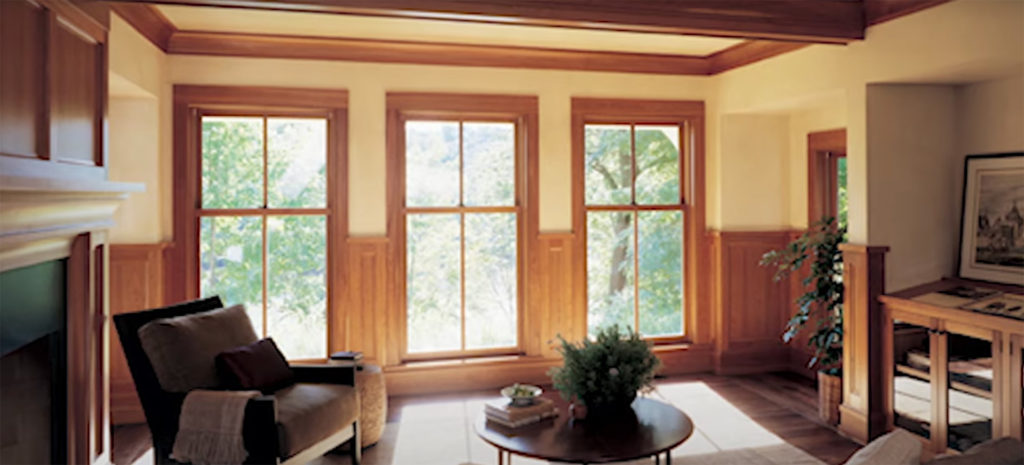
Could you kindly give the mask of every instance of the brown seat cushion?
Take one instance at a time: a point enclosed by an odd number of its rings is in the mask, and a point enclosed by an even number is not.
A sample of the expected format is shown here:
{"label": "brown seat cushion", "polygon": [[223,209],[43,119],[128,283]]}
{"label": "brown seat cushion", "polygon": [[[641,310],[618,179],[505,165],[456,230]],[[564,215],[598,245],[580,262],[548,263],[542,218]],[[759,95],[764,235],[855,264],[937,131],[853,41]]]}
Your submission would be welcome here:
{"label": "brown seat cushion", "polygon": [[199,388],[215,388],[223,384],[217,373],[215,359],[218,354],[226,350],[256,342],[258,338],[242,304],[231,307],[178,317],[155,320],[139,328],[138,335],[142,346],[152,365],[162,389],[172,392],[186,392]]}
{"label": "brown seat cushion", "polygon": [[217,355],[216,360],[220,374],[228,382],[227,386],[231,389],[240,390],[259,390],[265,393],[270,393],[288,386],[293,383],[294,375],[284,356],[279,350],[272,338],[266,338],[251,344],[245,345],[227,350]]}
{"label": "brown seat cushion", "polygon": [[359,410],[358,396],[354,387],[346,385],[298,383],[274,393],[276,400],[278,416],[278,429],[281,457],[290,457],[349,425],[356,420]]}

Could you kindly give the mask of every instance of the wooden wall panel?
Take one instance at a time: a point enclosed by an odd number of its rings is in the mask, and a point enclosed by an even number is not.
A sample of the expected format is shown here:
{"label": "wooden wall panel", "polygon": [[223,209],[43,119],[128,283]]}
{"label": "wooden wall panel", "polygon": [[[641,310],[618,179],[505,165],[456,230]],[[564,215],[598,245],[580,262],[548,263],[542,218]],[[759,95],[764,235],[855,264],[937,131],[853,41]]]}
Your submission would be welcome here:
{"label": "wooden wall panel", "polygon": [[107,6],[101,2],[89,3],[88,13],[69,0],[5,0],[0,3],[0,95],[0,171],[6,176],[45,178],[104,180],[106,152],[105,138],[107,87]]}
{"label": "wooden wall panel", "polygon": [[570,340],[578,340],[585,336],[585,313],[577,295],[574,272],[574,247],[575,235],[571,233],[538,235],[532,251],[533,255],[529,264],[528,281],[528,304],[524,308],[524,348],[528,354],[549,357],[557,357],[557,336],[561,335]]}
{"label": "wooden wall panel", "polygon": [[884,293],[884,257],[889,247],[844,244],[839,247],[843,251],[844,269],[843,279],[845,284],[844,301],[843,393],[843,400],[840,409],[840,432],[864,444],[885,431],[886,417],[883,399],[885,391],[881,349],[882,345],[882,309],[878,297]]}
{"label": "wooden wall panel", "polygon": [[773,269],[757,264],[764,253],[785,246],[790,235],[789,231],[753,231],[745,232],[717,231],[712,233],[714,257],[715,331],[716,347],[715,372],[723,374],[761,372],[786,369],[789,365],[789,348],[782,343],[781,335],[789,315],[789,296],[788,283],[773,281]]}
{"label": "wooden wall panel", "polygon": [[[164,242],[155,244],[116,244],[110,246],[110,264],[109,268],[110,280],[110,304],[111,314],[119,314],[160,307],[166,304],[164,297],[164,250],[170,245]],[[116,424],[141,423],[145,420],[117,334],[112,334],[110,346],[111,423]]]}
{"label": "wooden wall panel", "polygon": [[[809,368],[808,364],[814,355],[814,351],[808,345],[808,331],[801,331],[788,343],[789,349],[789,371],[811,379],[816,379],[817,368]],[[795,300],[806,291],[803,281],[809,272],[809,262],[805,264],[799,271],[790,274],[785,282],[788,286],[789,297],[787,301],[786,314],[788,320],[797,310]],[[788,233],[787,243],[795,240],[803,234],[805,230],[793,230]]]}
{"label": "wooden wall panel", "polygon": [[84,34],[61,21],[57,21],[51,29],[50,65],[52,69],[50,102],[51,106],[50,122],[51,130],[50,138],[52,158],[88,165],[102,165],[101,133],[105,95],[105,83],[101,81],[104,74],[103,47]]}
{"label": "wooden wall panel", "polygon": [[341,347],[331,347],[331,351],[344,350],[362,351],[367,362],[384,365],[397,363],[397,353],[390,352],[389,330],[395,323],[390,320],[389,257],[389,243],[386,237],[368,237],[366,238],[349,238],[347,260],[342,274],[345,288],[341,312],[335,312],[335,316],[341,319],[334,327],[343,331],[343,337],[338,339]]}
{"label": "wooden wall panel", "polygon": [[43,65],[45,57],[44,41],[45,21],[45,10],[26,1],[1,1],[0,7],[0,92],[0,154],[35,158],[46,153],[39,148],[39,136],[42,132],[43,118]]}

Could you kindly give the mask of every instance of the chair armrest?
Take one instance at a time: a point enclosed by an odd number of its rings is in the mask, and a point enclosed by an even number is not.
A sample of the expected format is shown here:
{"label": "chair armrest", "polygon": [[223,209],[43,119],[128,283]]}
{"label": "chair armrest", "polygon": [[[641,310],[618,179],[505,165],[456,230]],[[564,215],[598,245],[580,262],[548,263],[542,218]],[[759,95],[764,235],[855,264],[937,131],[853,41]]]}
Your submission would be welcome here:
{"label": "chair armrest", "polygon": [[293,364],[291,366],[297,382],[336,384],[341,384],[355,386],[355,366],[323,365],[299,365]]}
{"label": "chair armrest", "polygon": [[245,463],[259,464],[276,463],[279,456],[279,436],[277,424],[277,416],[276,401],[273,395],[264,395],[249,400],[246,406],[243,424],[243,437],[244,445],[248,453],[248,457]]}

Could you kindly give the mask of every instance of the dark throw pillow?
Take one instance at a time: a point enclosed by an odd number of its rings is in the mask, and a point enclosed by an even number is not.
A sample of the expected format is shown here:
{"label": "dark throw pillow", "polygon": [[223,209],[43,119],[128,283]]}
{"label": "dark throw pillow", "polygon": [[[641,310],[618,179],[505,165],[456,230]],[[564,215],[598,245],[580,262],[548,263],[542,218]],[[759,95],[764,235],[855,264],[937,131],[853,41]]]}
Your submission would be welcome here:
{"label": "dark throw pillow", "polygon": [[294,375],[285,358],[271,338],[266,338],[250,344],[227,350],[218,354],[216,358],[218,369],[230,388],[244,390],[259,390],[265,393],[270,393],[293,384]]}

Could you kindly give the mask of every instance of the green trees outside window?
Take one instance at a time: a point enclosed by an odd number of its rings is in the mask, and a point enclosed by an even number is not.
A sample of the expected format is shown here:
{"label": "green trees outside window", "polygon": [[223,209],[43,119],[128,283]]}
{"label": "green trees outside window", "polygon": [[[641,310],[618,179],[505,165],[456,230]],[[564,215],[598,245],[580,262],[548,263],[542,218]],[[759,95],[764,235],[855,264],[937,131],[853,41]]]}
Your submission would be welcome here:
{"label": "green trees outside window", "polygon": [[201,123],[201,204],[199,212],[199,275],[201,296],[220,295],[227,305],[244,304],[258,333],[273,338],[287,357],[293,359],[322,358],[326,356],[327,306],[327,118],[203,116]]}
{"label": "green trees outside window", "polygon": [[445,121],[405,121],[405,209],[406,349],[409,354],[467,351],[515,347],[518,343],[518,297],[519,293],[518,238],[519,212],[516,200],[516,124],[511,122]]}
{"label": "green trees outside window", "polygon": [[586,219],[588,331],[593,336],[602,328],[612,325],[634,328],[646,337],[683,335],[683,237],[684,205],[681,195],[681,178],[680,125],[618,124],[587,124],[584,128],[585,157],[584,204]]}

